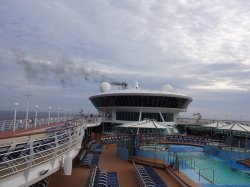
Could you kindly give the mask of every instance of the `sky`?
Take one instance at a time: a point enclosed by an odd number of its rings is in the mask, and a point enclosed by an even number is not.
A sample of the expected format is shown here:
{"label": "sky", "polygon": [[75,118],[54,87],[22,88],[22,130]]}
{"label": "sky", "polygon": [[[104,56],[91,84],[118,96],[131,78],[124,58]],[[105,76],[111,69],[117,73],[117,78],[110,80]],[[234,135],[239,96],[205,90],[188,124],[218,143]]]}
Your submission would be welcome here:
{"label": "sky", "polygon": [[39,1],[28,0],[1,0],[0,11],[0,110],[14,110],[14,101],[19,103],[18,110],[26,110],[28,92],[30,96],[29,110],[34,110],[37,103],[40,111],[47,111],[49,106],[56,111],[58,107],[76,112],[82,107],[86,113],[96,111],[88,98],[92,95],[100,92],[99,87],[101,81],[109,81],[127,82],[131,88],[137,80],[140,88],[145,89],[161,90],[166,87],[171,88],[175,92],[180,92],[193,98],[193,102],[189,106],[186,113],[181,113],[181,117],[192,117],[194,113],[201,113],[204,118],[244,120],[250,120],[250,1],[242,0],[215,0],[211,1],[183,0],[46,0]]}

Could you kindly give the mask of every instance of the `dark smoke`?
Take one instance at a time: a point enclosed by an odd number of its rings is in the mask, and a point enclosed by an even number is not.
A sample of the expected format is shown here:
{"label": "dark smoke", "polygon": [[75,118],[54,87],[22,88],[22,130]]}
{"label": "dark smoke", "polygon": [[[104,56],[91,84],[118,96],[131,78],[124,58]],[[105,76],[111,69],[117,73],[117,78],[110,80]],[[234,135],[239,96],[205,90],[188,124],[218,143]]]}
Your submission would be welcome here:
{"label": "dark smoke", "polygon": [[74,79],[78,77],[83,78],[88,81],[100,82],[103,80],[111,79],[112,75],[100,70],[95,67],[91,66],[90,62],[85,62],[77,63],[67,58],[60,60],[43,59],[39,58],[34,58],[25,54],[22,52],[18,51],[14,51],[13,53],[14,59],[18,64],[22,66],[26,73],[29,80],[32,80],[43,79],[50,75],[55,76],[56,79],[60,81],[60,83],[64,86],[66,86],[73,82]]}

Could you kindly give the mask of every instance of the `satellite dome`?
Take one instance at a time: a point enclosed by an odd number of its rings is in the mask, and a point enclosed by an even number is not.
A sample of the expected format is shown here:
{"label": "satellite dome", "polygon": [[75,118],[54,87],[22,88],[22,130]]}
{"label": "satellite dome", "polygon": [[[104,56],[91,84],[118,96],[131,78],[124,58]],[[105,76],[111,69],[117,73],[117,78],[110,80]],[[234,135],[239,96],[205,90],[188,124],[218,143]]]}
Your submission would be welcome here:
{"label": "satellite dome", "polygon": [[101,93],[102,92],[107,92],[111,90],[111,85],[107,82],[102,82],[100,86]]}
{"label": "satellite dome", "polygon": [[173,90],[172,86],[167,84],[165,85],[164,85],[162,89],[164,90],[162,91],[167,91],[168,92]]}

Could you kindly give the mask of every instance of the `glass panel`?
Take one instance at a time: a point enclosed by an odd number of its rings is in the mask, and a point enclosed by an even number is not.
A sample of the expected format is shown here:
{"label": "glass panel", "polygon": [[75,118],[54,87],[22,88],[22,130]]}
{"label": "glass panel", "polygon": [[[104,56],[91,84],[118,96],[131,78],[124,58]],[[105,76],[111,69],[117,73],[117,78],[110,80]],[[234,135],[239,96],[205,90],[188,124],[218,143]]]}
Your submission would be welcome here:
{"label": "glass panel", "polygon": [[142,107],[152,107],[171,108],[176,108],[185,109],[188,105],[190,102],[190,100],[183,98],[170,97],[156,96],[105,96],[101,97],[97,97],[93,98],[90,99],[94,106],[98,107],[102,107],[121,106]]}
{"label": "glass panel", "polygon": [[139,117],[139,112],[117,112],[116,115],[116,120],[131,121],[138,121]]}

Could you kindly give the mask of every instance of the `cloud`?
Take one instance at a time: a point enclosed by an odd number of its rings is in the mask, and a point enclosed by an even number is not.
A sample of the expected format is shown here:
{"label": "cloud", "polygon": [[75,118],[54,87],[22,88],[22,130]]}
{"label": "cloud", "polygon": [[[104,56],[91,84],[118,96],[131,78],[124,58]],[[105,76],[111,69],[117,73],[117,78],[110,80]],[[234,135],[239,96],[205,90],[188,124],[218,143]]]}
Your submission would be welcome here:
{"label": "cloud", "polygon": [[229,81],[217,81],[213,83],[208,85],[199,85],[189,86],[190,89],[206,90],[211,91],[218,91],[225,90],[226,92],[226,90],[243,91],[247,91],[247,89],[244,89],[234,84],[229,82]]}
{"label": "cloud", "polygon": [[[201,1],[189,0],[173,1],[169,0],[165,1],[157,0],[152,1],[132,0],[121,1],[109,0],[87,0],[83,1],[77,0],[70,1],[64,0],[47,0],[35,2],[31,0],[2,0],[0,10],[0,17],[5,18],[0,20],[0,62],[1,92],[7,94],[4,89],[13,90],[20,85],[26,85],[28,78],[34,87],[45,88],[57,88],[59,84],[63,85],[61,92],[67,92],[69,88],[80,94],[82,92],[91,95],[99,89],[97,83],[103,80],[133,83],[138,80],[141,88],[161,89],[163,85],[171,85],[174,91],[184,92],[198,99],[203,97],[204,93],[218,93],[227,92],[240,94],[249,92],[250,80],[249,74],[250,70],[250,15],[249,11],[250,3],[242,0],[220,1]],[[242,103],[242,107],[247,108],[246,104]],[[204,102],[203,108],[205,112],[206,107]]]}

